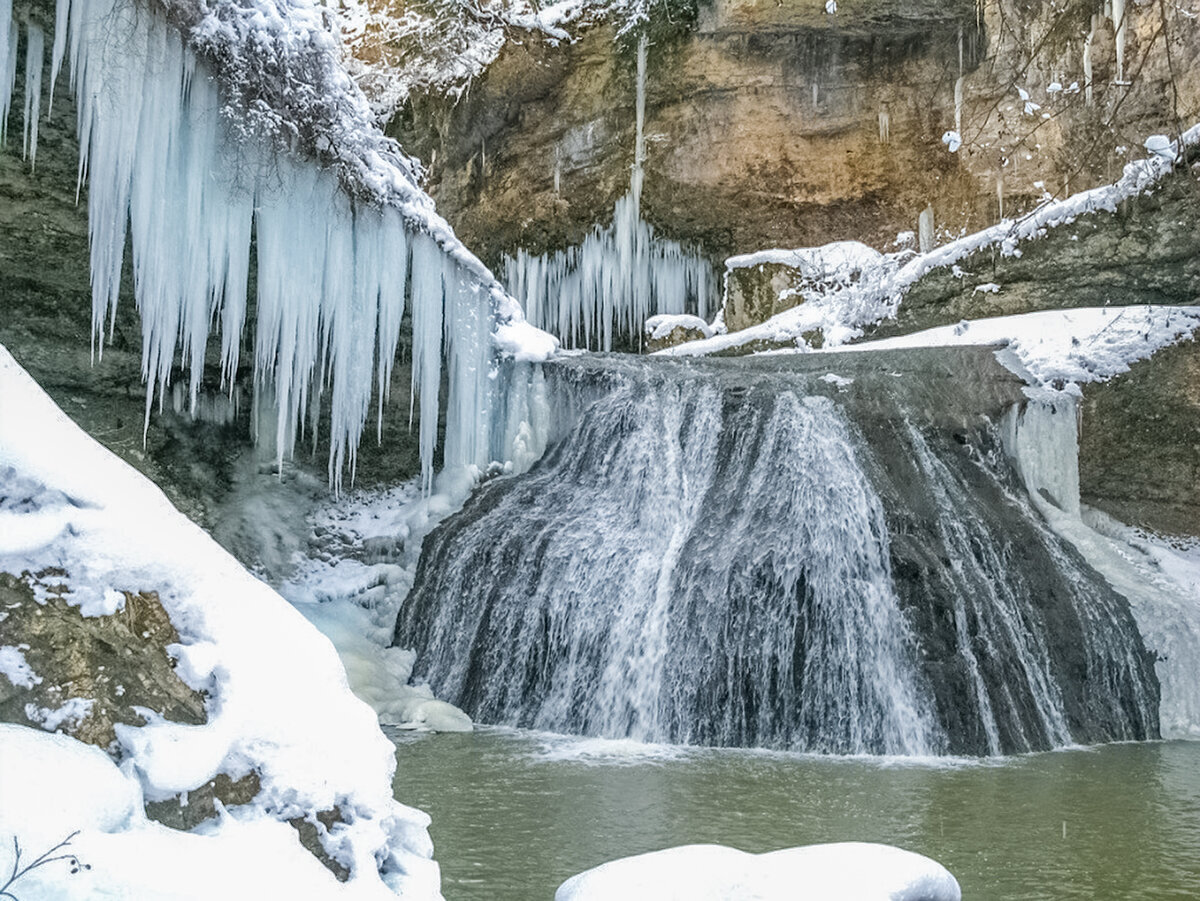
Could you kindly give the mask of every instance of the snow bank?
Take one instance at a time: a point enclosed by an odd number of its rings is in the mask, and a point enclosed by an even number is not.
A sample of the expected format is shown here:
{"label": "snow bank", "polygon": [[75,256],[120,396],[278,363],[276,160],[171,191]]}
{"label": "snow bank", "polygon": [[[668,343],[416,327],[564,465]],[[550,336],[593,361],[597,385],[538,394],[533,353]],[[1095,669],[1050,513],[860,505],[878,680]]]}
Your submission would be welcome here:
{"label": "snow bank", "polygon": [[[805,302],[750,328],[666,349],[658,353],[675,356],[704,355],[759,342],[802,345],[802,334],[820,329],[826,349],[861,337],[866,326],[894,317],[906,291],[933,269],[949,267],[967,256],[986,247],[995,247],[1003,256],[1020,256],[1020,243],[1044,236],[1048,229],[1073,222],[1079,216],[1100,211],[1114,212],[1122,201],[1147,191],[1173,170],[1183,148],[1200,144],[1200,123],[1185,131],[1180,140],[1151,142],[1156,149],[1148,158],[1128,163],[1119,182],[1048,202],[1019,219],[1004,221],[920,255],[906,251],[878,256],[874,264],[865,266],[857,280],[805,298]],[[761,262],[776,262],[794,265],[797,253],[802,263],[825,249],[811,248],[797,251],[771,250],[733,258],[726,264],[735,268]],[[827,246],[835,260],[844,255],[840,242]]]}
{"label": "snow bank", "polygon": [[367,95],[380,122],[390,119],[414,91],[431,91],[458,98],[495,59],[508,41],[539,33],[552,42],[572,40],[567,28],[608,6],[603,0],[567,0],[543,5],[527,0],[485,0],[480,4],[450,3],[407,4],[402,8],[360,0],[343,0],[332,9],[339,22],[342,38],[352,56],[346,64]]}
{"label": "snow bank", "polygon": [[[69,842],[51,855],[56,858],[17,878],[10,890],[23,901],[62,901],[103,897],[195,899],[262,897],[341,897],[352,898],[389,897],[388,893],[354,881],[343,886],[316,859],[299,845],[292,828],[252,808],[236,808],[193,833],[180,832],[146,820],[138,786],[100,750],[64,736],[40,733],[26,727],[0,723],[0,833],[7,841],[0,849],[0,867],[6,874],[28,865],[67,838]],[[21,857],[15,863],[10,836],[16,836]]]}
{"label": "snow bank", "polygon": [[961,894],[957,881],[944,867],[921,855],[884,845],[852,842],[793,848],[757,855],[718,845],[684,846],[612,861],[573,877],[559,886],[554,901],[609,901],[618,897],[624,901],[733,901],[752,898],[767,901],[803,898],[807,901],[959,901]]}
{"label": "snow bank", "polygon": [[[256,769],[263,785],[259,796],[213,829],[224,851],[294,886],[288,866],[272,867],[273,855],[289,849],[313,862],[295,869],[296,883],[312,880],[296,897],[327,893],[388,896],[388,887],[414,898],[439,898],[439,877],[427,832],[428,816],[393,800],[394,747],[380,732],[372,709],[354,698],[333,647],[280,596],[248,573],[200,529],[175,510],[156,487],[86,435],[63,414],[4,349],[0,352],[0,495],[20,495],[26,502],[7,505],[0,537],[0,570],[17,573],[55,567],[67,570],[71,602],[85,604],[113,590],[156,591],[181,637],[173,649],[180,677],[195,690],[207,692],[208,723],[196,727],[159,720],[142,727],[118,726],[123,780],[151,801],[196,789],[221,772],[236,778]],[[183,852],[178,834],[148,836],[149,826],[122,830],[114,821],[112,837],[78,846],[97,851],[88,862],[147,867],[151,875],[129,897],[157,897],[177,891],[183,897],[248,896],[213,866],[195,866],[205,852]],[[282,821],[337,807],[345,820],[321,836],[327,852],[353,874],[343,888],[299,846],[293,830]],[[38,809],[13,812],[6,786],[3,807],[21,835],[24,823],[47,822],[27,847],[56,831],[55,840],[78,827],[76,818]],[[20,521],[25,518],[52,522],[54,527],[39,527],[40,545],[32,548]],[[160,855],[175,868],[172,881],[153,865]],[[37,763],[36,757],[12,777],[20,782]],[[56,778],[75,779],[69,765]],[[224,891],[209,890],[224,877]],[[8,729],[1,743],[17,740]]]}

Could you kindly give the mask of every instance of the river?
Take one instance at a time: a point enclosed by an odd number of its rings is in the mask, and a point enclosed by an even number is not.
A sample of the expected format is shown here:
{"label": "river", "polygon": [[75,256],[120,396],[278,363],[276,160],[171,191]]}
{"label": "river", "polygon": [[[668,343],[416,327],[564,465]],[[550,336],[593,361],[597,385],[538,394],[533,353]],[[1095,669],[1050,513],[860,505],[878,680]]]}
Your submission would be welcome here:
{"label": "river", "polygon": [[721,843],[756,852],[812,843],[853,840],[889,843],[936,858],[954,873],[971,901],[1034,899],[1195,899],[1200,896],[1200,742],[1125,743],[995,759],[842,758],[739,750],[642,745],[485,727],[469,735],[436,735],[391,731],[398,750],[397,796],[429,812],[446,901],[550,901],[558,884],[570,875],[617,857],[688,843]]}

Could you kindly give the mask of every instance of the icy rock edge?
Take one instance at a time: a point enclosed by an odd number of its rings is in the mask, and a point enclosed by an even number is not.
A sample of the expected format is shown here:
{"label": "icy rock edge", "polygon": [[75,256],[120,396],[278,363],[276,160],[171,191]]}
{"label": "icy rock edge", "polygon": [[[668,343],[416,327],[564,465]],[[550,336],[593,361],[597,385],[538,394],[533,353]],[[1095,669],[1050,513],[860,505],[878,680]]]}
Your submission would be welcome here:
{"label": "icy rock edge", "polygon": [[[74,426],[4,349],[0,347],[0,493],[24,486],[30,502],[0,510],[0,571],[16,573],[61,567],[78,602],[114,589],[156,591],[182,639],[169,650],[178,659],[177,673],[192,689],[207,693],[207,724],[186,725],[155,718],[143,727],[117,726],[119,769],[101,753],[74,740],[9,725],[0,730],[0,834],[14,834],[33,855],[79,828],[71,849],[93,868],[70,877],[44,869],[52,897],[88,897],[91,890],[122,888],[129,897],[158,896],[169,888],[185,897],[245,897],[248,885],[261,885],[264,895],[390,897],[440,899],[439,878],[424,814],[393,800],[394,747],[380,731],[373,711],[352,695],[334,647],[279,595],[251,575],[197,526],[175,510],[158,488]],[[253,769],[263,788],[250,803],[228,810],[195,833],[176,832],[145,820],[141,800],[160,800],[195,789],[222,772],[237,779]],[[337,809],[341,821],[317,830],[326,852],[351,873],[344,885],[302,848],[288,820]]]}
{"label": "icy rock edge", "polygon": [[[444,469],[455,473],[510,459],[511,384],[524,384],[530,366],[557,351],[557,340],[527,324],[518,305],[456,237],[419,186],[420,166],[379,130],[365,97],[342,68],[338,41],[322,8],[307,0],[262,0],[256,3],[163,1],[150,13],[133,0],[58,0],[50,66],[50,95],[65,59],[78,103],[79,181],[87,180],[93,299],[93,350],[99,355],[118,302],[125,244],[131,244],[135,292],[143,328],[143,374],[148,384],[146,416],[166,392],[177,356],[188,371],[190,404],[195,410],[210,331],[220,327],[222,381],[232,389],[246,317],[252,235],[257,247],[255,386],[271,390],[279,412],[274,443],[281,463],[324,400],[331,411],[329,477],[340,489],[345,469],[354,477],[356,450],[375,394],[381,419],[407,300],[413,323],[413,405],[420,407],[422,476],[426,490],[431,490],[444,356],[448,387]],[[0,115],[8,118],[18,45],[11,0],[0,0]],[[26,101],[27,118],[38,119],[38,100]],[[27,120],[26,143],[36,145]]]}

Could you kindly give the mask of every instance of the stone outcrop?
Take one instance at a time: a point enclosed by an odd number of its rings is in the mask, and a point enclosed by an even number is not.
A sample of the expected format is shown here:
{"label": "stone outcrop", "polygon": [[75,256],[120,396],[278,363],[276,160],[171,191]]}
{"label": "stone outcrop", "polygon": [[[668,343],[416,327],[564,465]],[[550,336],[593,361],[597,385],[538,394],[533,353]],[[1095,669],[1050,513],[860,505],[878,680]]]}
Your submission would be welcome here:
{"label": "stone outcrop", "polygon": [[1108,382],[1084,386],[1080,442],[1080,487],[1082,500],[1130,524],[1165,534],[1200,537],[1200,344],[1193,340],[1159,352],[1153,358],[1133,364],[1129,372]]}
{"label": "stone outcrop", "polygon": [[[0,644],[24,649],[24,659],[39,681],[28,687],[20,687],[0,678],[0,720],[62,730],[80,740],[113,751],[116,739],[114,724],[144,725],[146,721],[139,708],[178,722],[201,724],[206,722],[204,698],[179,680],[166,648],[180,639],[155,593],[124,592],[123,609],[109,616],[84,617],[70,602],[69,576],[61,571],[18,577],[0,572],[0,606],[6,615],[0,621]],[[48,717],[74,697],[88,704],[85,714],[68,717],[58,726]]]}
{"label": "stone outcrop", "polygon": [[[829,15],[822,0],[714,0],[696,4],[692,23],[652,23],[647,91],[644,214],[662,235],[699,244],[714,260],[765,247],[804,247],[852,237],[886,250],[900,232],[915,230],[919,212],[931,203],[938,234],[970,232],[1028,207],[1047,192],[1060,194],[1113,180],[1150,132],[1174,130],[1200,116],[1200,25],[1197,4],[1126,4],[1123,80],[1117,78],[1115,32],[1097,2],[1027,3],[1008,0],[932,4],[918,0],[849,0]],[[430,166],[430,190],[464,241],[492,265],[519,247],[538,252],[578,243],[592,225],[610,219],[614,201],[626,190],[634,145],[634,57],[631,38],[596,25],[565,46],[529,34],[509,42],[489,69],[460,97],[415,96],[389,128]],[[952,129],[961,132],[962,147],[952,154],[941,138]],[[1083,52],[1088,35],[1092,81],[1089,104]]]}

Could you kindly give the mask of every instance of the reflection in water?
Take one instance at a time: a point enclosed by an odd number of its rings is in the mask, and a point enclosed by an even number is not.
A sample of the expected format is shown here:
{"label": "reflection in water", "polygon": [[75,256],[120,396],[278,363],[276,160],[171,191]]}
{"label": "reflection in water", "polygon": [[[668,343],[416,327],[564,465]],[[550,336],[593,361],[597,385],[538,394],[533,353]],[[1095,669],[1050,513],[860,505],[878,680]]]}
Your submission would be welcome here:
{"label": "reflection in water", "polygon": [[468,735],[392,734],[398,748],[397,796],[433,815],[432,833],[447,901],[548,901],[564,878],[610,859],[681,844],[712,841],[755,852],[811,843],[856,840],[893,844],[933,857],[955,873],[968,899],[1194,899],[1200,896],[1200,743],[1125,744],[985,761],[817,757],[734,750],[688,749],[572,739],[518,731],[487,729]]}

